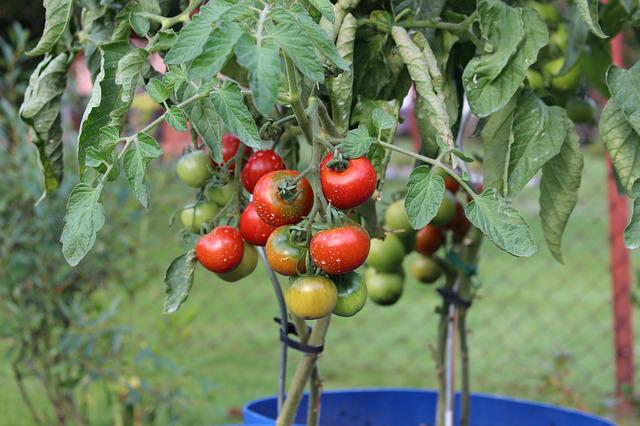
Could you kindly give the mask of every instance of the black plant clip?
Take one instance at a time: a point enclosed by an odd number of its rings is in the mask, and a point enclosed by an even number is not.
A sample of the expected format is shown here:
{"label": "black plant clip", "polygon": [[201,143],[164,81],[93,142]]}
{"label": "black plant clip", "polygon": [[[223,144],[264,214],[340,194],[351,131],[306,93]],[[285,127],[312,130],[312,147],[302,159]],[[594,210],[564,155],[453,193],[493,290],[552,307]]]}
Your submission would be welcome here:
{"label": "black plant clip", "polygon": [[[293,323],[287,321],[286,330],[280,327],[280,341],[284,343],[288,347],[310,355],[317,355],[323,352],[324,348],[324,345],[318,346],[314,346],[306,344],[298,340],[295,340],[289,337],[289,335],[297,336],[297,332],[295,327]],[[276,317],[274,320],[277,324],[281,325],[281,319]],[[311,327],[307,327],[309,335],[311,332]]]}

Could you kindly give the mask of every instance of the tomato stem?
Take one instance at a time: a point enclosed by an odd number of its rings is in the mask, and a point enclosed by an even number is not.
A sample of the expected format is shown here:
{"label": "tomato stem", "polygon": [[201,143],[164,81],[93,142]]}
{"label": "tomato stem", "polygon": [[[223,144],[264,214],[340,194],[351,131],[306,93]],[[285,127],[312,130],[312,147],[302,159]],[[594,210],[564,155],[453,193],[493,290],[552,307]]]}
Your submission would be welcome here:
{"label": "tomato stem", "polygon": [[312,144],[313,142],[313,134],[311,126],[303,105],[300,98],[300,93],[296,77],[296,69],[290,57],[286,54],[284,55],[287,74],[287,79],[289,87],[289,101],[297,121],[306,139],[307,143]]}

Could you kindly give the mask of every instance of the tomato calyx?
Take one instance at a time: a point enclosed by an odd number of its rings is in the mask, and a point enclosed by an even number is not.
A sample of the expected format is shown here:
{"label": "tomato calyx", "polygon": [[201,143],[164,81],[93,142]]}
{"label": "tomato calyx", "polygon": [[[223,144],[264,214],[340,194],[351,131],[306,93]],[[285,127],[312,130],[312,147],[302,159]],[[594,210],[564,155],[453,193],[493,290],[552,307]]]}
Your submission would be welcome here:
{"label": "tomato calyx", "polygon": [[349,166],[349,160],[343,157],[342,153],[334,154],[334,158],[326,163],[326,167],[327,167],[338,172],[342,172],[346,170]]}

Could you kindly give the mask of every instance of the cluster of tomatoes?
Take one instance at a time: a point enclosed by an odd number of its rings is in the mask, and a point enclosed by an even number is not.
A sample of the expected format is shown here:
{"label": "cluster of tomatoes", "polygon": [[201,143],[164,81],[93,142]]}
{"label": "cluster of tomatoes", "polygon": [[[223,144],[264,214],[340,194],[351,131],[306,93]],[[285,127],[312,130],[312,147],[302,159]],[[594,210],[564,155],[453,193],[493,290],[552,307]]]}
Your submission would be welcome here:
{"label": "cluster of tomatoes", "polygon": [[460,188],[459,183],[442,169],[437,169],[434,173],[441,175],[444,179],[446,187],[445,195],[436,215],[430,223],[418,231],[414,231],[408,219],[403,200],[399,200],[390,204],[385,213],[384,226],[389,232],[384,239],[372,239],[365,276],[369,297],[372,301],[380,305],[392,305],[401,297],[404,287],[403,259],[411,250],[416,252],[409,265],[410,274],[421,283],[430,284],[436,282],[443,274],[442,261],[433,255],[445,244],[448,236],[454,242],[461,242],[464,238],[471,226],[463,211],[462,204],[456,194]]}
{"label": "cluster of tomatoes", "polygon": [[[180,214],[185,230],[196,233],[206,232],[196,242],[195,256],[203,266],[227,281],[237,281],[249,275],[256,267],[258,255],[255,246],[264,247],[266,260],[275,272],[291,278],[283,291],[288,308],[293,314],[306,319],[321,318],[332,313],[342,316],[352,316],[362,309],[368,295],[363,278],[355,270],[365,262],[369,253],[370,239],[366,230],[342,212],[351,210],[368,200],[376,189],[376,172],[367,157],[348,159],[328,153],[316,171],[323,195],[317,198],[307,177],[295,170],[287,170],[282,159],[272,150],[246,151],[239,179],[252,201],[245,203],[242,189],[235,187],[229,175],[234,171],[236,157],[241,144],[233,135],[225,135],[222,142],[224,165],[211,164],[208,153],[200,150],[188,153],[179,160],[177,167],[178,176],[185,184],[202,189],[203,199],[194,206],[186,206]],[[217,216],[221,209],[226,209],[234,203],[243,208],[236,226],[219,225],[209,230],[210,224],[219,222]],[[212,169],[215,175],[227,175],[225,184],[212,184]],[[315,220],[321,208],[327,221]]]}

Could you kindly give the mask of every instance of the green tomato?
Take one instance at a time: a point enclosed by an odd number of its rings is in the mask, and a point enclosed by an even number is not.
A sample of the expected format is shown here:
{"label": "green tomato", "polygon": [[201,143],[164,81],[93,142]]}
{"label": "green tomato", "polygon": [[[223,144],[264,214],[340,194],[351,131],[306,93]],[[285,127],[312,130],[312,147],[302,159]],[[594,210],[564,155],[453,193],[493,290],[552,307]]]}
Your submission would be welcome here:
{"label": "green tomato", "polygon": [[301,275],[292,279],[289,283],[284,286],[283,293],[286,305],[290,312],[299,317],[306,319],[316,319],[324,317],[332,313],[337,303],[338,295],[336,287],[332,280],[322,275]]}
{"label": "green tomato", "polygon": [[565,105],[565,108],[570,119],[576,123],[586,123],[593,122],[595,117],[596,109],[594,104],[592,100],[583,99],[581,98],[570,98]]}
{"label": "green tomato", "polygon": [[553,4],[548,4],[536,2],[532,2],[526,3],[528,7],[536,10],[547,23],[556,23],[560,21],[560,14],[556,8]]}
{"label": "green tomato", "polygon": [[550,45],[555,47],[562,52],[565,52],[567,45],[568,39],[568,35],[565,24],[560,24],[557,30],[552,33],[549,39]]}
{"label": "green tomato", "polygon": [[239,265],[231,271],[224,273],[217,273],[216,275],[225,281],[230,282],[239,281],[252,273],[256,267],[258,259],[258,254],[256,249],[245,241],[244,246],[244,251],[242,259]]}
{"label": "green tomato", "polygon": [[402,261],[406,253],[402,242],[395,234],[388,234],[384,240],[376,238],[371,239],[369,252],[366,263],[370,266],[381,272],[394,272],[402,268]]}
{"label": "green tomato", "polygon": [[217,204],[218,206],[223,207],[231,200],[234,195],[236,191],[236,186],[234,182],[230,182],[222,186],[216,187],[208,187],[206,193],[207,198],[211,201]]}
{"label": "green tomato", "polygon": [[551,86],[556,89],[562,91],[574,91],[578,86],[581,79],[581,68],[580,63],[576,64],[568,71],[564,74],[558,75],[564,64],[564,58],[560,57],[545,64],[543,70],[546,77],[550,79]]}
{"label": "green tomato", "polygon": [[444,195],[442,202],[439,207],[435,216],[430,223],[435,226],[440,228],[445,226],[449,224],[453,219],[456,213],[456,205],[457,201],[451,192],[447,190]]}
{"label": "green tomato", "polygon": [[198,188],[203,187],[210,178],[209,163],[209,156],[202,150],[192,152],[188,153],[181,157],[177,164],[176,168],[178,176],[184,183],[191,187]]}
{"label": "green tomato", "polygon": [[385,226],[389,229],[395,231],[404,231],[409,232],[414,231],[410,223],[406,210],[404,206],[404,200],[397,200],[389,205],[385,213]]}
{"label": "green tomato", "polygon": [[181,221],[184,228],[193,232],[198,233],[206,221],[216,216],[219,211],[218,206],[212,202],[202,202],[193,207],[186,207],[181,211],[180,216]]}
{"label": "green tomato", "polygon": [[527,79],[532,90],[539,90],[544,88],[544,79],[541,73],[535,70],[531,69],[530,68],[527,72]]}
{"label": "green tomato", "polygon": [[365,273],[365,279],[368,295],[372,302],[384,306],[392,305],[401,297],[404,286],[404,278],[403,274],[395,273],[383,273],[377,272],[372,268],[368,268]]}
{"label": "green tomato", "polygon": [[443,271],[435,260],[429,256],[417,255],[412,260],[409,267],[409,271],[414,278],[420,282],[428,284],[434,283],[436,281],[441,277]]}
{"label": "green tomato", "polygon": [[361,275],[355,272],[352,272],[332,277],[338,293],[338,297],[336,305],[333,311],[333,314],[344,317],[349,317],[353,316],[363,308],[366,302],[367,296],[367,288]]}

